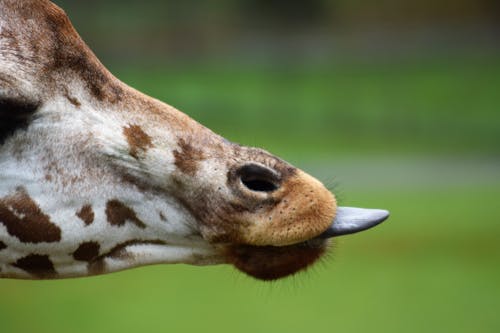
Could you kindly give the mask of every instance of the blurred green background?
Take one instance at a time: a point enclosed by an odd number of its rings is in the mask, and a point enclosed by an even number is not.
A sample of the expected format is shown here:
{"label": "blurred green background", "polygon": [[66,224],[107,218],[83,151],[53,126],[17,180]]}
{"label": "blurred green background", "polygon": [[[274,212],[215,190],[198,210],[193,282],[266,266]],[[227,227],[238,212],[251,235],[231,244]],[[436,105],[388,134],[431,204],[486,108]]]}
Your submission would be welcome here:
{"label": "blurred green background", "polygon": [[82,36],[110,70],[127,83],[182,110],[200,122],[233,141],[266,148],[320,178],[337,194],[342,205],[385,208],[392,212],[390,221],[370,231],[338,239],[331,255],[307,272],[276,283],[257,282],[228,267],[154,266],[99,277],[58,281],[0,281],[0,332],[326,332],[500,332],[500,2],[493,0],[386,0],[382,1],[322,0],[301,1],[267,0],[145,1],[133,0],[81,1],[59,0]]}

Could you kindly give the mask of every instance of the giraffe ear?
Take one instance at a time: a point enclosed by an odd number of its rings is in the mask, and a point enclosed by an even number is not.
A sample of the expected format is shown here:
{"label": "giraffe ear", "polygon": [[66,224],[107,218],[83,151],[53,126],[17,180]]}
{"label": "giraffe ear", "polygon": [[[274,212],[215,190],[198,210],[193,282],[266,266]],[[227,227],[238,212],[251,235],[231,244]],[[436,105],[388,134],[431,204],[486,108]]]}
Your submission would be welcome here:
{"label": "giraffe ear", "polygon": [[6,139],[15,133],[16,131],[27,127],[31,121],[33,115],[40,106],[41,103],[35,100],[15,94],[9,94],[9,90],[4,90],[0,84],[0,146],[4,143]]}

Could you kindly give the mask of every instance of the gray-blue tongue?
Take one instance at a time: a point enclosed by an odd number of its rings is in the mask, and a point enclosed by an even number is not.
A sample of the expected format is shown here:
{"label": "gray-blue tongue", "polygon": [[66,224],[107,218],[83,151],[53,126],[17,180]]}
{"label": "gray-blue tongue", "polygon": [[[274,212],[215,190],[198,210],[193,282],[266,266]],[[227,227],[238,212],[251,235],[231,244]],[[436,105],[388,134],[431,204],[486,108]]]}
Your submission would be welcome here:
{"label": "gray-blue tongue", "polygon": [[389,217],[389,211],[378,209],[369,209],[349,207],[337,207],[336,215],[333,222],[329,228],[318,237],[323,238],[327,238],[356,233],[371,228],[381,223]]}

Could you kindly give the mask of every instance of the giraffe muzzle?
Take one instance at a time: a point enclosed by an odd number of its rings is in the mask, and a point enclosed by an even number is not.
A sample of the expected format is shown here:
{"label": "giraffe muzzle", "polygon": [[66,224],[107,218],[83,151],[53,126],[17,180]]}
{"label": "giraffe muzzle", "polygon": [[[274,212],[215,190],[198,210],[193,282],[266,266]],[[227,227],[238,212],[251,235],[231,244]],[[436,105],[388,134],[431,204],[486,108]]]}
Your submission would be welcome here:
{"label": "giraffe muzzle", "polygon": [[386,220],[389,216],[389,211],[378,209],[369,209],[350,207],[338,207],[336,213],[334,220],[328,229],[317,237],[323,239],[355,233],[372,228]]}

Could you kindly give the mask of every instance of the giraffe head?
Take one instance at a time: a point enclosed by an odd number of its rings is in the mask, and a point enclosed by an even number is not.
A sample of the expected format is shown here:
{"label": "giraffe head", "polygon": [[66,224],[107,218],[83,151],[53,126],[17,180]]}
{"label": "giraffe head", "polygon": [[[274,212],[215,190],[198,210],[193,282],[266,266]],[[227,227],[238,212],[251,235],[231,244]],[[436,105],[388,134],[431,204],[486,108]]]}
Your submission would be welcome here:
{"label": "giraffe head", "polygon": [[[136,247],[120,257],[126,263],[116,269],[158,262],[185,262],[195,264],[229,263],[246,273],[259,279],[272,280],[292,274],[309,266],[326,252],[331,237],[364,230],[383,221],[389,214],[385,211],[337,207],[335,196],[316,179],[266,151],[229,142],[172,107],[142,94],[119,81],[106,70],[76,33],[64,12],[47,0],[0,1],[2,20],[0,26],[0,118],[5,120],[0,127],[0,162],[4,163],[4,171],[0,171],[0,190],[8,194],[11,188],[28,187],[21,193],[44,221],[65,217],[64,222],[59,221],[60,240],[70,249],[72,242],[84,244],[83,250],[72,253],[74,258],[105,259],[107,255],[99,251],[120,236],[125,248],[131,244],[130,238],[153,241],[154,249]],[[13,208],[26,216],[30,211],[12,195],[0,200],[6,217]],[[62,212],[81,207],[69,215],[80,218],[88,225],[100,216],[108,220],[77,231]],[[56,248],[42,246],[27,258],[55,255]],[[108,245],[108,256],[115,261],[118,251],[116,246]],[[126,231],[115,229],[127,221],[133,222]],[[93,256],[83,255],[91,243]],[[45,204],[46,210],[35,206],[37,200]],[[1,251],[8,246],[0,237]],[[89,242],[91,236],[101,240]],[[105,207],[101,213],[95,210]]]}
{"label": "giraffe head", "polygon": [[[306,267],[320,257],[326,249],[328,242],[325,238],[317,238],[332,224],[337,208],[335,198],[320,182],[302,171],[260,149],[244,147],[229,143],[224,143],[223,153],[200,149],[198,158],[193,159],[188,155],[178,155],[180,166],[188,157],[189,169],[180,171],[179,183],[182,190],[178,192],[181,200],[197,220],[200,232],[204,239],[220,248],[226,262],[232,263],[239,269],[255,277],[263,279],[274,279],[291,274]],[[209,153],[215,153],[215,157],[209,157]],[[197,148],[188,148],[193,152]],[[216,150],[223,147],[216,145]]]}
{"label": "giraffe head", "polygon": [[[174,132],[175,144],[162,143],[164,134],[154,135],[152,124],[124,126],[126,142],[114,148],[113,163],[121,165],[125,180],[145,192],[163,194],[175,199],[183,209],[184,219],[194,230],[192,247],[202,246],[199,263],[223,262],[232,264],[243,272],[260,279],[272,280],[286,276],[308,267],[324,254],[330,243],[329,238],[370,228],[386,219],[389,214],[385,211],[338,207],[334,195],[317,179],[264,150],[240,145],[228,141],[189,118],[185,118],[178,132]],[[171,124],[158,121],[158,129],[171,128]]]}

